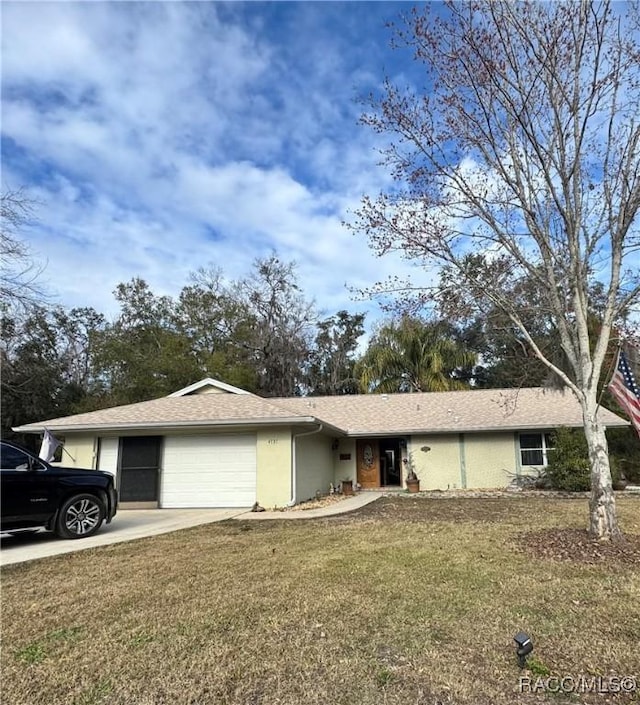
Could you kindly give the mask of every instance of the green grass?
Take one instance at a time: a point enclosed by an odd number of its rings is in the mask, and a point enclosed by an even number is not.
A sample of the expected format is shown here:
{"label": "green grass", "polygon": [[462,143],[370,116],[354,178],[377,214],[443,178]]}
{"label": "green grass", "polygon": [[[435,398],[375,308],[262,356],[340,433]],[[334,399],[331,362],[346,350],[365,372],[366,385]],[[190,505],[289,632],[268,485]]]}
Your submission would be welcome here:
{"label": "green grass", "polygon": [[[640,566],[609,560],[596,565],[534,557],[518,545],[522,530],[584,527],[587,501],[541,499],[443,500],[401,497],[383,500],[355,514],[317,521],[227,522],[10,567],[3,570],[2,702],[14,705],[169,705],[321,703],[412,704],[458,703],[468,705],[561,702],[607,703],[602,695],[569,696],[519,692],[513,635],[521,628],[533,635],[535,648],[530,675],[640,675]],[[621,525],[630,536],[640,535],[640,499],[622,497],[618,502]],[[640,702],[627,694],[615,703]]]}

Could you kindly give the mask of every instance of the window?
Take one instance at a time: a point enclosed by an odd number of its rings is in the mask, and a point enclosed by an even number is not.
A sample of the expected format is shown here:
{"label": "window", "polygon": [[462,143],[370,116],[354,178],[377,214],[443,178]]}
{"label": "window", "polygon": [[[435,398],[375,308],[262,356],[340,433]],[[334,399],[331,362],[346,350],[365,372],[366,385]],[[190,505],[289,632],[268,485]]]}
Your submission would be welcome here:
{"label": "window", "polygon": [[549,450],[553,449],[551,442],[551,434],[547,433],[525,433],[520,435],[519,440],[520,445],[521,463],[522,466],[546,466],[548,462],[547,454]]}
{"label": "window", "polygon": [[30,457],[20,450],[8,445],[2,444],[1,449],[1,460],[0,464],[3,470],[28,470],[30,467]]}

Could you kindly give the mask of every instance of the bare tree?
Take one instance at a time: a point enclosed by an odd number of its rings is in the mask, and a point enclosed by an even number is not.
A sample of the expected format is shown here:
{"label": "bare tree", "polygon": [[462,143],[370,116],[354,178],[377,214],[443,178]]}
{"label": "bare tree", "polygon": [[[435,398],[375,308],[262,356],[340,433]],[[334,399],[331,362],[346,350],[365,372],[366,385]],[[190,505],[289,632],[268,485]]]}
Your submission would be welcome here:
{"label": "bare tree", "polygon": [[19,236],[20,229],[27,223],[33,212],[34,202],[26,196],[23,190],[4,192],[1,197],[0,212],[0,243],[2,259],[0,267],[0,302],[5,309],[13,307],[25,307],[41,303],[45,297],[42,288],[38,285],[37,280],[43,268],[36,263],[29,247]]}
{"label": "bare tree", "polygon": [[[396,181],[396,189],[375,199],[364,199],[353,227],[366,233],[378,255],[396,250],[428,267],[445,267],[447,274],[438,292],[426,289],[416,292],[427,300],[463,289],[467,303],[481,311],[495,306],[504,311],[533,352],[575,394],[581,406],[591,466],[590,534],[602,539],[619,537],[604,426],[598,416],[597,386],[611,333],[622,314],[638,302],[640,287],[638,272],[640,185],[640,28],[637,5],[572,1],[561,3],[515,2],[450,2],[443,8],[414,11],[395,35],[397,46],[409,47],[422,68],[424,91],[398,87],[387,81],[382,97],[372,96],[363,122],[391,139],[384,158]],[[556,332],[568,364],[561,369],[541,347],[526,322],[530,300],[514,295],[526,279],[537,284],[539,310]],[[604,288],[604,303],[597,331],[588,325],[591,292],[596,281]]]}
{"label": "bare tree", "polygon": [[236,284],[236,299],[245,305],[253,321],[252,332],[245,346],[252,352],[258,375],[259,392],[266,396],[293,396],[300,393],[305,381],[304,369],[310,355],[313,331],[317,318],[313,303],[306,300],[298,282],[295,262],[284,262],[274,253],[267,257],[255,259],[250,276]]}

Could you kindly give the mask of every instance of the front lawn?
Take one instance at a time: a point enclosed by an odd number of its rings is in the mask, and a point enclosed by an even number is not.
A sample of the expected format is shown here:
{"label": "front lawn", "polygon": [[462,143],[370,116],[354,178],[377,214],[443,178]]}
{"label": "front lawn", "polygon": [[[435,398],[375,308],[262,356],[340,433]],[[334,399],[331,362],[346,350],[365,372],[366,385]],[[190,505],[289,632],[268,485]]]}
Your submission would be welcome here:
{"label": "front lawn", "polygon": [[[620,497],[618,503],[621,526],[631,540],[622,551],[584,545],[579,530],[586,525],[586,501],[539,498],[433,499],[405,496],[380,500],[356,513],[320,520],[222,523],[5,568],[2,577],[2,702],[13,705],[219,705],[324,704],[511,705],[515,703],[640,703],[640,695],[571,695],[518,692],[520,676],[603,677],[631,677],[640,675],[640,552],[640,497]],[[534,638],[532,671],[518,670],[512,638],[522,628]]]}

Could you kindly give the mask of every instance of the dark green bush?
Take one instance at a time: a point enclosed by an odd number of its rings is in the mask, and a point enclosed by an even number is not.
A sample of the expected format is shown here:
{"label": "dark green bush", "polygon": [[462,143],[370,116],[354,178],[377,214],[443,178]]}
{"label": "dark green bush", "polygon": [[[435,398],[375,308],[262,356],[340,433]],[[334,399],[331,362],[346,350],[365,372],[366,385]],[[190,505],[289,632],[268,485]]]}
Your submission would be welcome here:
{"label": "dark green bush", "polygon": [[624,473],[621,468],[621,464],[618,458],[610,454],[609,458],[610,462],[610,470],[612,479],[612,483],[615,489],[617,484],[626,479],[626,475]]}
{"label": "dark green bush", "polygon": [[640,484],[640,439],[634,429],[630,427],[624,428],[612,428],[607,430],[607,437],[609,448],[610,457],[616,461],[620,472],[625,476],[628,481],[634,484]]}
{"label": "dark green bush", "polygon": [[581,429],[571,429],[563,427],[553,432],[552,437],[553,450],[548,450],[548,464],[544,473],[549,485],[553,489],[567,491],[585,491],[590,489],[590,469],[586,439]]}

